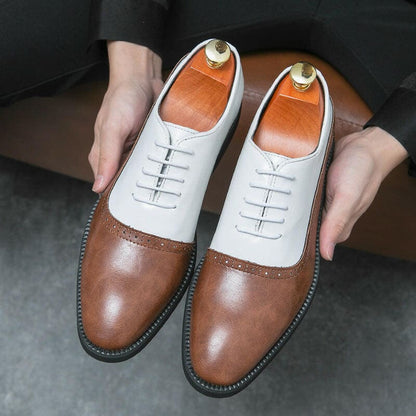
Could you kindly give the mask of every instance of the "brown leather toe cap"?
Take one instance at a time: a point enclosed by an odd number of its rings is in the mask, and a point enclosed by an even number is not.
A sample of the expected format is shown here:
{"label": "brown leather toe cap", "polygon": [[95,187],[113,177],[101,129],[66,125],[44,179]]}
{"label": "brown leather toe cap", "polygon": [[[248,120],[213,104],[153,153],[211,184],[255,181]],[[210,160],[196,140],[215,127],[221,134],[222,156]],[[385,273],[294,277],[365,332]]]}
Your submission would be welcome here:
{"label": "brown leather toe cap", "polygon": [[105,350],[118,350],[129,346],[138,340],[165,308],[178,289],[187,271],[192,253],[193,245],[160,238],[134,230],[122,224],[112,217],[107,208],[106,200],[101,200],[93,217],[82,264],[81,281],[81,309],[83,329],[88,340]]}
{"label": "brown leather toe cap", "polygon": [[190,351],[192,367],[197,375],[204,380],[215,385],[230,385],[236,383],[251,371],[280,338],[295,317],[306,297],[312,281],[312,273],[305,274],[297,268],[276,269],[269,268],[266,276],[263,267],[227,256],[209,249],[199,276],[192,303],[190,343]]}

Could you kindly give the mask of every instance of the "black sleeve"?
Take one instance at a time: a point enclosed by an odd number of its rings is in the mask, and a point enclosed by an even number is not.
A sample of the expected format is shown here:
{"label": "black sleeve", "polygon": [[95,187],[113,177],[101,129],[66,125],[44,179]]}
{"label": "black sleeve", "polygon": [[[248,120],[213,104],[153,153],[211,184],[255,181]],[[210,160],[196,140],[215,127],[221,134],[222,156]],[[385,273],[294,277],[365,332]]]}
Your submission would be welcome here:
{"label": "black sleeve", "polygon": [[416,162],[416,72],[405,79],[399,87],[394,91],[383,105],[367,123],[364,127],[377,126],[388,132],[398,140],[405,148],[408,152],[413,162]]}
{"label": "black sleeve", "polygon": [[164,32],[165,22],[170,4],[170,0],[92,0],[90,17],[89,38],[90,44],[97,40],[119,40],[126,41],[142,45],[151,49],[158,54],[161,55]]}

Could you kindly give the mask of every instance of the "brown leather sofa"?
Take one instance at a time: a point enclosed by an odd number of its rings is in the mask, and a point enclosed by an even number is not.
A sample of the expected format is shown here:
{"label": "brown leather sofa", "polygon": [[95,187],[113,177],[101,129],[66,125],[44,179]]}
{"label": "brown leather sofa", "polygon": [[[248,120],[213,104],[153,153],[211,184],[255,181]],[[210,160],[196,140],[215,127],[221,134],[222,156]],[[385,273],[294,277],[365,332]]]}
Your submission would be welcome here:
{"label": "brown leather sofa", "polygon": [[[87,181],[92,181],[92,174],[88,165],[87,156],[93,140],[93,127],[96,115],[106,88],[106,81],[92,81],[73,88],[57,96],[49,98],[37,97],[24,100],[9,107],[0,109],[0,154],[37,166]],[[237,158],[252,118],[263,96],[276,76],[286,67],[300,60],[306,60],[314,64],[326,76],[335,107],[335,139],[360,129],[372,114],[369,108],[344,78],[330,65],[316,57],[302,52],[284,51],[253,54],[242,56],[242,62],[245,80],[245,90],[240,123],[229,147],[211,178],[204,202],[204,209],[213,212],[220,212]],[[402,163],[385,180],[373,204],[358,222],[345,245],[379,254],[400,258],[416,260],[416,222],[414,218],[416,203],[416,179],[407,176],[407,163]]]}

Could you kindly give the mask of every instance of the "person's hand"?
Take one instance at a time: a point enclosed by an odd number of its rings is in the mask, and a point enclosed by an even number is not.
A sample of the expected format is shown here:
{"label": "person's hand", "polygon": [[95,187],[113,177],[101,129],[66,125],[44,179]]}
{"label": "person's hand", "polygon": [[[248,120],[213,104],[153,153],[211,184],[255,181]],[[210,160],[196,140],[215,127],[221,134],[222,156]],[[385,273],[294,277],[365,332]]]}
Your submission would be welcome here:
{"label": "person's hand", "polygon": [[163,87],[161,68],[162,62],[160,57],[147,48],[127,42],[115,41],[108,41],[108,50],[110,70],[109,85],[96,120],[94,130],[94,141],[88,159],[94,174],[93,192],[103,192],[116,173],[120,165],[122,154],[130,148],[136,137],[153,102],[159,94]]}
{"label": "person's hand", "polygon": [[372,202],[378,190],[381,183],[390,171],[407,157],[407,153],[405,149],[395,138],[385,131],[377,127],[370,127],[360,132],[351,134],[342,138],[336,143],[334,159],[329,170],[327,180],[326,200],[323,215],[323,220],[320,232],[320,250],[322,257],[328,260],[332,260],[335,246],[337,243],[345,241],[349,236],[354,225],[358,219],[368,208]]}

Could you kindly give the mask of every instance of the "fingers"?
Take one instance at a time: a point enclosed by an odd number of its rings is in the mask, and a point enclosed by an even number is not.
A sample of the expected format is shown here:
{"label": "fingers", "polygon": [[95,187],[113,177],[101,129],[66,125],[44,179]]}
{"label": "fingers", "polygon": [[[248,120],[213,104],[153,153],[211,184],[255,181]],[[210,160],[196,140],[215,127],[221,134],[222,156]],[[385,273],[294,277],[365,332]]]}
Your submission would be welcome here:
{"label": "fingers", "polygon": [[353,201],[346,195],[336,193],[333,198],[328,200],[324,212],[323,219],[320,231],[320,252],[322,257],[331,261],[333,258],[335,246],[337,243],[345,241],[349,236],[353,226],[357,219],[355,213]]}
{"label": "fingers", "polygon": [[95,179],[92,190],[98,193],[103,192],[117,172],[119,166],[125,138],[119,130],[111,128],[106,128],[101,130],[91,150],[89,159],[94,173]]}
{"label": "fingers", "polygon": [[95,180],[93,186],[93,191],[99,193],[104,191],[115,175],[120,165],[121,156],[126,144],[126,140],[130,137],[135,137],[140,126],[143,121],[145,112],[147,108],[147,97],[143,94],[142,89],[135,90],[134,84],[124,85],[113,90],[108,90],[105,96],[95,124],[94,131],[95,139],[89,155],[89,160],[94,174]]}
{"label": "fingers", "polygon": [[[94,128],[95,139],[88,158],[95,177],[93,191],[99,193],[104,191],[115,175],[119,167],[123,151],[130,147],[136,138],[155,96],[159,93],[163,86],[161,78],[153,79],[147,76],[132,76],[125,73],[123,77],[118,77],[118,83],[111,82],[104,97]],[[122,69],[122,64],[116,67]]]}
{"label": "fingers", "polygon": [[153,101],[155,101],[157,99],[161,92],[164,86],[164,82],[160,79],[156,78],[151,81],[151,82],[153,93]]}

